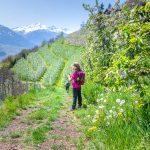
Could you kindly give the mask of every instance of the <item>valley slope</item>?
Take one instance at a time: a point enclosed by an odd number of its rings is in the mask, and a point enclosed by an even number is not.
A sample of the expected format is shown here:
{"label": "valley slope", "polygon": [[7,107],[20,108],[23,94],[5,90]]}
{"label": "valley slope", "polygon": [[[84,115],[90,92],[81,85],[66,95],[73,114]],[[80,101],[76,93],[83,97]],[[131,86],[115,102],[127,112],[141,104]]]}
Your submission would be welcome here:
{"label": "valley slope", "polygon": [[75,61],[80,61],[80,55],[84,48],[80,46],[75,46],[68,44],[67,44],[65,39],[59,39],[50,44],[45,44],[44,46],[40,47],[38,51],[37,52],[33,52],[28,55],[26,59],[23,58],[19,60],[16,64],[12,69],[15,73],[21,80],[25,80],[33,82],[38,82],[42,84],[43,85],[52,85],[56,83],[58,84],[57,81],[61,73],[62,78],[60,84],[65,83],[63,82],[67,79],[67,75],[71,72],[71,64]]}

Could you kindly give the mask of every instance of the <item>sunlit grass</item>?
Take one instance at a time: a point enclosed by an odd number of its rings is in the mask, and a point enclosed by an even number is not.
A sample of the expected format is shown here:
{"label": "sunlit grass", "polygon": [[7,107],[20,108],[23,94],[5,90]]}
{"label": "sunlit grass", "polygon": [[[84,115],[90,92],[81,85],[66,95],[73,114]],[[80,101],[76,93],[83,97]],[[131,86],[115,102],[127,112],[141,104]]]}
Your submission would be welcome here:
{"label": "sunlit grass", "polygon": [[[116,93],[110,92],[112,93],[100,93],[96,103],[94,104],[89,104],[89,102],[87,102],[87,109],[84,109],[78,110],[74,112],[76,116],[82,123],[82,132],[84,132],[87,140],[90,141],[87,143],[89,143],[86,149],[113,149],[117,150],[128,149],[147,149],[148,147],[148,138],[149,140],[148,132],[149,132],[145,127],[145,130],[143,125],[147,123],[145,122],[144,124],[144,120],[142,117],[140,100],[138,105],[136,101],[134,100],[138,100],[138,97],[133,97],[132,94],[126,92],[126,93]],[[81,138],[80,140],[76,142],[77,148],[78,146],[80,150],[84,141],[85,140]],[[116,115],[116,111],[120,111],[120,109],[124,112],[119,112]],[[84,100],[84,103],[86,103],[86,100]],[[112,113],[112,116],[110,116],[111,114]],[[93,101],[95,101],[94,98]]]}
{"label": "sunlit grass", "polygon": [[26,134],[24,139],[25,141],[25,143],[35,145],[40,144],[46,140],[48,135],[46,134],[51,130],[52,130],[51,122],[55,120],[58,116],[59,114],[59,110],[60,110],[64,99],[63,94],[63,90],[61,88],[57,88],[53,91],[51,91],[51,96],[47,98],[44,98],[43,102],[40,103],[40,109],[29,114],[28,119],[29,120],[33,122],[33,121],[37,121],[41,120],[41,122],[38,127],[34,129],[30,128],[28,130],[27,134]]}

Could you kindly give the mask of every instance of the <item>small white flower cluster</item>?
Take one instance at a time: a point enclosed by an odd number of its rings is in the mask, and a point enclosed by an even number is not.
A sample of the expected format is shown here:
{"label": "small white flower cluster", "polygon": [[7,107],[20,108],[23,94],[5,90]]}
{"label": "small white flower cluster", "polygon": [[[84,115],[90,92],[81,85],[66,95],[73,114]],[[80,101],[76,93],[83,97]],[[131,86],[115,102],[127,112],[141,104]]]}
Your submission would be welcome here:
{"label": "small white flower cluster", "polygon": [[94,105],[90,104],[86,106],[89,108],[90,107],[94,107]]}
{"label": "small white flower cluster", "polygon": [[106,116],[105,120],[107,120],[113,118],[113,117],[116,118],[118,117],[118,113],[114,110],[111,109],[106,112]]}
{"label": "small white flower cluster", "polygon": [[97,103],[102,102],[106,103],[108,101],[106,99],[102,98],[98,99],[97,98]]}
{"label": "small white flower cluster", "polygon": [[99,109],[103,109],[105,106],[104,105],[100,105],[99,108]]}
{"label": "small white flower cluster", "polygon": [[125,104],[125,100],[116,99],[116,102],[121,106]]}
{"label": "small white flower cluster", "polygon": [[92,121],[94,124],[97,120],[97,119],[96,115],[95,115]]}
{"label": "small white flower cluster", "polygon": [[[116,103],[119,105],[110,106],[107,102],[106,98],[103,97],[104,94],[101,94],[97,97],[101,97],[98,99],[97,98],[98,108],[95,112],[95,114],[93,118],[92,117],[92,122],[95,123],[99,121],[101,122],[105,122],[107,127],[108,126],[112,123],[112,122],[116,120],[116,118],[124,117],[125,115],[124,110],[122,106],[126,103],[126,100],[116,99]],[[89,118],[91,117],[89,116],[88,116]]]}

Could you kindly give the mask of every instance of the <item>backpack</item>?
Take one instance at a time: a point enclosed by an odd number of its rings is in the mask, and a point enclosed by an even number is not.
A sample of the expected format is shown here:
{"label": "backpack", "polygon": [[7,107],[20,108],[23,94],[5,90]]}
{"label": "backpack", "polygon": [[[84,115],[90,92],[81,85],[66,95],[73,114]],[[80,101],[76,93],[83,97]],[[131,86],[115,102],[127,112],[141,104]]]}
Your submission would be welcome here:
{"label": "backpack", "polygon": [[79,71],[78,73],[77,84],[80,85],[84,85],[85,81],[85,72],[83,71]]}
{"label": "backpack", "polygon": [[66,82],[65,85],[67,87],[71,86],[70,85],[70,82]]}

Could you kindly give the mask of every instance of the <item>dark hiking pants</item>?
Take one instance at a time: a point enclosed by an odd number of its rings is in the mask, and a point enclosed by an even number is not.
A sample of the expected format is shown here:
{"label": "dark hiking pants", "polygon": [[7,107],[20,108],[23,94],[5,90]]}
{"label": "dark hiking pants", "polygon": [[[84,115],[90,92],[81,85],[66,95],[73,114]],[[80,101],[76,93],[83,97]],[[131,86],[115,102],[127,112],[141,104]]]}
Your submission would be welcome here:
{"label": "dark hiking pants", "polygon": [[66,90],[68,94],[69,92],[69,86],[66,86]]}
{"label": "dark hiking pants", "polygon": [[78,108],[81,108],[82,104],[82,99],[81,92],[81,88],[73,88],[73,102],[72,109],[75,109],[76,107],[77,99],[78,101]]}

